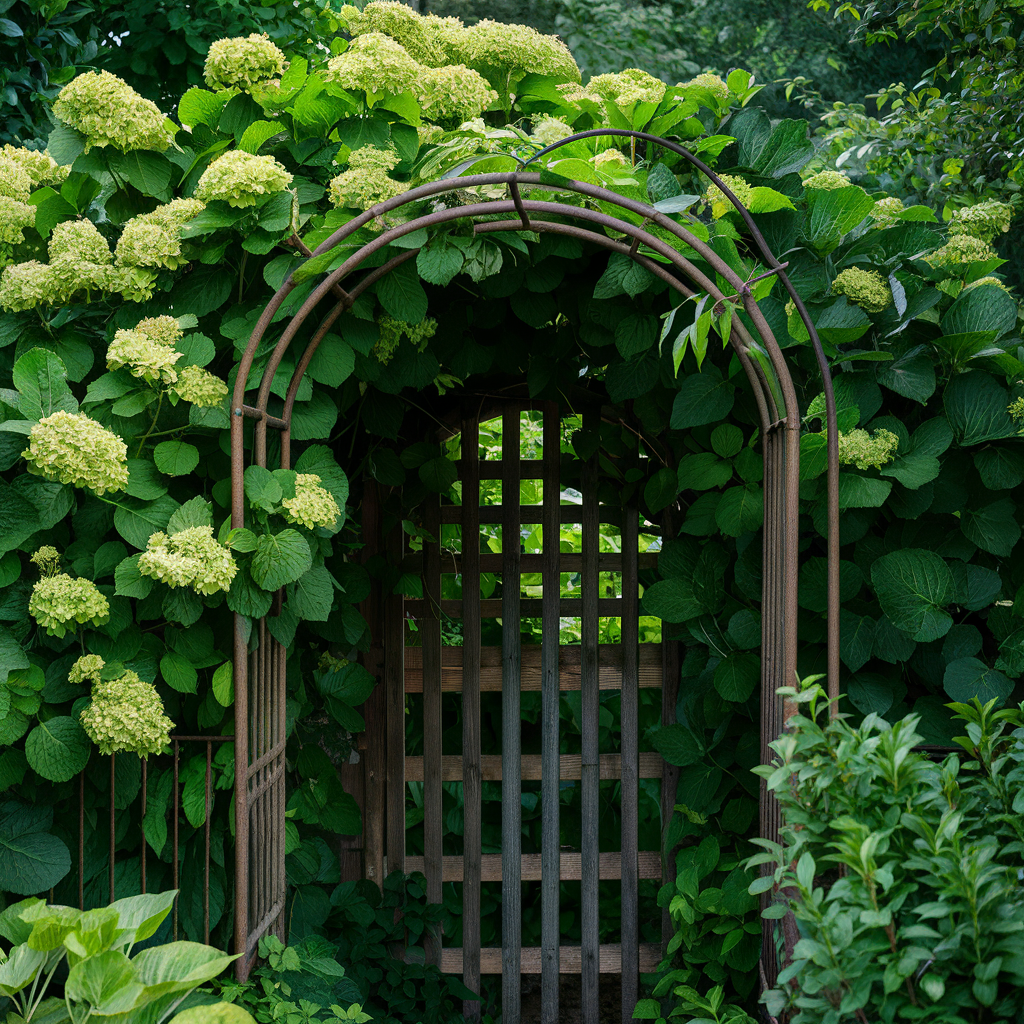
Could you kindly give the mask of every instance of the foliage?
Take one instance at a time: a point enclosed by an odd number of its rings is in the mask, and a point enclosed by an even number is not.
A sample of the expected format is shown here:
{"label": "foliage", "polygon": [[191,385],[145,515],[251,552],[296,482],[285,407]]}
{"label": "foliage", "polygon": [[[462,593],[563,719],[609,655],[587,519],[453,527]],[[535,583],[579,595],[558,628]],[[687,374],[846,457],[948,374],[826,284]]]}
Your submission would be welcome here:
{"label": "foliage", "polygon": [[[28,899],[12,905],[0,914],[0,933],[12,946],[9,953],[0,954],[0,1010],[13,1005],[6,1018],[8,1024],[25,1024],[33,1020],[56,1024],[82,1024],[95,1015],[116,1024],[160,1024],[170,1019],[191,991],[222,973],[235,958],[212,947],[185,941],[151,945],[131,957],[135,946],[155,936],[172,908],[176,891],[124,898],[101,909],[83,912],[71,907],[50,905],[40,898]],[[65,964],[64,996],[48,996],[58,971]]]}
{"label": "foliage", "polygon": [[750,887],[753,893],[771,890],[781,895],[764,916],[778,919],[791,907],[801,931],[790,965],[780,973],[778,986],[763,997],[774,1015],[789,1006],[795,1022],[863,1020],[865,1010],[876,1020],[914,1019],[945,1022],[1018,1020],[1024,973],[1024,901],[1020,885],[1024,831],[1024,706],[997,711],[997,699],[951,704],[958,725],[968,733],[954,738],[965,754],[950,754],[939,764],[920,751],[919,716],[911,715],[891,724],[871,713],[855,726],[842,715],[824,722],[828,701],[820,687],[807,684],[779,691],[803,711],[791,720],[791,730],[771,744],[778,759],[758,770],[781,804],[785,821],[782,846],[757,840],[766,849],[749,863],[767,865],[768,872]]}

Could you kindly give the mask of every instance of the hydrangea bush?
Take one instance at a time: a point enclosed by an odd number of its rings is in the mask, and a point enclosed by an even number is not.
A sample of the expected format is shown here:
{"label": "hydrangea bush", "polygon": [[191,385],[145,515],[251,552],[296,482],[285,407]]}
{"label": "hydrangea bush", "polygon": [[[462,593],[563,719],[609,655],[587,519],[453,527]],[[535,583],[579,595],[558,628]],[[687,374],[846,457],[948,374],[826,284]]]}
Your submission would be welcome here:
{"label": "hydrangea bush", "polygon": [[[680,816],[665,824],[670,853],[681,840],[701,864],[659,895],[679,926],[671,951],[679,971],[750,991],[760,935],[739,866],[755,823],[760,564],[763,501],[759,422],[746,376],[721,343],[740,313],[734,300],[682,299],[626,256],[537,232],[475,234],[459,223],[408,238],[373,259],[417,253],[366,291],[323,339],[294,400],[290,470],[247,466],[244,528],[230,529],[229,388],[261,310],[290,273],[295,285],[267,335],[273,343],[322,275],[383,229],[435,208],[433,200],[374,217],[345,244],[310,261],[306,254],[366,208],[437,177],[530,168],[543,179],[525,197],[588,204],[563,186],[575,179],[657,207],[713,247],[750,285],[791,364],[802,410],[800,671],[812,672],[825,658],[825,445],[822,388],[804,324],[756,255],[726,194],[674,155],[606,136],[539,153],[572,132],[606,126],[671,136],[715,166],[781,258],[814,319],[835,375],[839,414],[843,688],[855,713],[920,714],[919,732],[936,743],[951,734],[945,700],[1012,695],[1024,670],[1018,504],[1024,497],[1024,374],[1016,304],[989,243],[1006,218],[989,208],[946,224],[931,210],[863,190],[838,173],[807,174],[813,150],[805,122],[772,122],[753,102],[760,87],[743,71],[667,84],[633,68],[584,83],[562,42],[521,27],[418,16],[405,4],[380,1],[344,11],[350,34],[281,56],[260,36],[221,41],[210,51],[207,86],[186,91],[170,119],[107,75],[79,74],[58,97],[46,155],[26,147],[0,153],[0,196],[35,212],[14,217],[2,242],[0,441],[0,650],[0,790],[58,846],[77,839],[48,809],[76,799],[73,778],[84,769],[88,808],[106,806],[109,770],[96,754],[118,751],[119,793],[137,789],[140,755],[150,758],[149,804],[122,808],[118,856],[137,858],[141,824],[153,888],[169,883],[171,782],[160,758],[172,726],[185,735],[232,733],[234,615],[252,639],[259,621],[287,649],[292,783],[288,821],[293,933],[322,933],[335,913],[320,880],[338,876],[329,837],[359,832],[359,814],[325,749],[344,757],[374,681],[357,659],[371,642],[358,606],[372,590],[416,587],[379,559],[362,560],[360,511],[365,485],[378,488],[391,519],[418,535],[424,495],[450,490],[457,452],[435,440],[452,388],[487,389],[525,380],[532,397],[554,400],[585,381],[622,409],[627,425],[571,435],[575,453],[604,452],[602,486],[610,502],[633,490],[651,524],[669,517],[676,535],[644,582],[643,610],[684,646],[679,720],[644,737],[681,769]],[[230,891],[232,748],[220,743],[211,768],[219,811],[211,821],[215,889]],[[204,825],[205,755],[182,764],[183,863],[199,865],[192,831]],[[290,377],[311,328],[304,328],[271,384],[271,415],[281,414]],[[89,846],[86,891],[99,902],[105,880],[103,854]],[[56,859],[39,886],[73,893],[66,860]],[[217,896],[210,910],[215,937],[227,939],[229,907]],[[639,442],[647,458],[642,479],[617,469]],[[501,187],[451,192],[446,204],[508,195]],[[0,857],[0,890],[17,885],[20,860]],[[656,793],[645,792],[644,825],[660,840]],[[245,387],[254,392],[271,353],[262,345]],[[201,930],[202,906],[182,903],[184,929]],[[271,429],[267,465],[278,466],[279,442]]]}

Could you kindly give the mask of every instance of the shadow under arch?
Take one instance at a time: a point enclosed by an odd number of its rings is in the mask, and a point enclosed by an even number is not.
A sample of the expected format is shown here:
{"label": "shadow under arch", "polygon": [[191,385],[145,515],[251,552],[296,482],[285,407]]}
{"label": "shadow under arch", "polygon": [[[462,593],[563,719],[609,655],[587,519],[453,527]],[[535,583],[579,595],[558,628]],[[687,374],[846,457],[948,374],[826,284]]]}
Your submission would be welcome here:
{"label": "shadow under arch", "polygon": [[[516,231],[546,232],[574,238],[631,258],[685,298],[704,291],[715,301],[738,298],[754,330],[735,317],[729,341],[751,384],[761,421],[764,470],[764,509],[761,672],[761,758],[766,762],[788,715],[776,689],[793,683],[796,671],[800,410],[787,362],[747,283],[704,242],[653,206],[578,180],[551,184],[539,174],[525,170],[461,176],[427,183],[368,209],[344,225],[312,251],[295,241],[310,259],[325,255],[367,224],[409,204],[480,186],[504,186],[510,197],[435,210],[388,229],[360,247],[316,285],[286,325],[265,366],[254,403],[245,402],[246,386],[257,352],[281,305],[297,286],[291,274],[263,310],[238,365],[231,407],[232,527],[244,526],[245,419],[255,420],[251,463],[266,466],[268,427],[280,433],[281,468],[290,468],[291,418],[300,383],[318,347],[334,323],[377,281],[419,253],[418,247],[403,250],[347,288],[343,286],[368,258],[403,237],[459,221],[472,221],[475,234]],[[237,615],[234,641],[236,766],[235,951],[242,953],[236,971],[244,979],[253,963],[260,936],[283,925],[286,893],[284,865],[285,757],[285,649],[270,635],[263,618],[252,624],[255,647],[244,617]],[[521,163],[578,140],[601,135],[629,136],[680,154],[718,186],[744,219],[762,259],[785,287],[807,327],[822,373],[828,435],[828,684],[830,697],[838,697],[838,433],[829,367],[808,312],[747,211],[719,176],[678,144],[639,132],[601,129],[570,136]],[[279,418],[268,413],[273,379],[298,332],[328,294],[334,300],[296,363]],[[641,225],[585,206],[523,198],[523,188],[567,192],[641,217]],[[728,296],[679,249],[644,228],[646,222],[655,225],[705,262],[734,292]],[[762,784],[759,827],[761,837],[778,837],[779,808]],[[764,977],[773,982],[776,968],[772,922],[765,922]]]}

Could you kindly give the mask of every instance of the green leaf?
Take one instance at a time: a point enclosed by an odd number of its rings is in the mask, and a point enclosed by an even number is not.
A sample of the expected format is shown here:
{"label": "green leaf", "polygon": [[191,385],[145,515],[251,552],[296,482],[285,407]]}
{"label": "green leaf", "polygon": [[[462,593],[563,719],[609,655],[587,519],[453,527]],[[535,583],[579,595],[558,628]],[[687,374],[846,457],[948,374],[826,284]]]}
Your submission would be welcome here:
{"label": "green leaf", "polygon": [[257,120],[251,124],[244,130],[238,143],[238,149],[255,155],[264,143],[276,135],[287,132],[285,126],[278,122],[273,122],[262,120]]}
{"label": "green leaf", "polygon": [[1013,329],[1017,319],[1017,304],[1013,296],[999,286],[990,284],[973,287],[961,294],[942,318],[941,326],[944,336],[974,332],[995,332],[994,337],[999,337]]}
{"label": "green leaf", "polygon": [[821,249],[834,247],[841,237],[853,229],[874,209],[875,201],[859,186],[851,185],[843,188],[826,190],[808,189],[806,193],[810,210],[809,239]]}
{"label": "green leaf", "polygon": [[56,162],[64,166],[70,166],[85,152],[86,139],[84,135],[69,127],[61,125],[52,130],[47,141],[47,150]]}
{"label": "green leaf", "polygon": [[757,655],[749,653],[731,653],[719,663],[714,672],[714,685],[721,697],[732,702],[743,703],[748,699],[757,687],[760,677],[760,660]]}
{"label": "green leaf", "polygon": [[615,345],[624,360],[630,360],[653,347],[658,340],[660,323],[656,317],[646,314],[633,314],[620,320],[615,329]]}
{"label": "green leaf", "polygon": [[397,267],[379,281],[376,286],[377,297],[385,311],[396,319],[411,324],[418,324],[426,317],[428,303],[427,297],[414,267],[408,262]]}
{"label": "green leaf", "polygon": [[150,577],[143,575],[138,568],[138,564],[141,554],[136,554],[127,558],[120,562],[115,571],[115,594],[131,598],[142,599],[148,596],[154,584],[154,580]]}
{"label": "green leaf", "polygon": [[644,591],[642,602],[644,614],[653,616],[671,623],[679,623],[703,614],[705,610],[690,580],[678,578],[658,581]]}
{"label": "green leaf", "polygon": [[871,573],[872,582],[883,610],[894,626],[909,634],[916,641],[925,642],[945,636],[952,624],[952,618],[944,609],[953,597],[953,578],[944,560],[932,551],[907,548],[880,557],[872,564]]}
{"label": "green leaf", "polygon": [[140,550],[145,549],[151,535],[156,532],[165,530],[171,517],[179,507],[178,502],[166,494],[152,502],[145,502],[129,498],[119,503],[114,513],[114,525],[120,535],[130,546]]}
{"label": "green leaf", "polygon": [[178,115],[182,124],[191,127],[202,124],[212,126],[216,125],[219,120],[227,99],[226,95],[221,93],[214,93],[198,87],[193,87],[186,91],[182,96],[178,106]]}
{"label": "green leaf", "polygon": [[1009,556],[1021,535],[1021,528],[1015,516],[1016,506],[1009,498],[1004,498],[980,508],[965,508],[961,514],[960,523],[961,530],[965,536],[983,550],[1002,557]]}
{"label": "green leaf", "polygon": [[199,464],[199,450],[192,445],[180,440],[172,440],[160,443],[154,449],[153,458],[157,468],[163,473],[170,476],[185,476],[193,472]]}
{"label": "green leaf", "polygon": [[291,600],[295,611],[302,620],[324,622],[328,620],[333,605],[334,589],[330,574],[325,567],[319,566],[308,571],[295,583],[295,590]]}
{"label": "green leaf", "polygon": [[446,493],[458,478],[458,469],[454,462],[443,456],[428,460],[418,467],[419,478],[429,490],[439,493]]}
{"label": "green leaf", "polygon": [[873,713],[883,715],[892,707],[896,695],[894,682],[887,677],[873,673],[866,673],[852,677],[846,685],[847,694],[853,706],[864,714]]}
{"label": "green leaf", "polygon": [[674,400],[671,417],[671,428],[680,430],[717,422],[725,419],[733,407],[735,387],[723,378],[721,373],[715,366],[708,366],[703,372],[689,375],[682,380]]}
{"label": "green leaf", "polygon": [[718,488],[729,482],[733,475],[733,467],[712,453],[704,452],[686,456],[680,461],[677,477],[678,491],[691,490],[700,491]]}
{"label": "green leaf", "polygon": [[340,700],[351,707],[359,706],[367,700],[376,685],[374,677],[357,662],[349,661],[337,669],[323,676],[317,684],[319,690],[324,696]]}
{"label": "green leaf", "polygon": [[983,703],[996,699],[1001,705],[1012,692],[1014,687],[1013,682],[1000,672],[990,668],[976,658],[968,657],[955,660],[946,666],[943,681],[943,686],[947,695],[953,700],[959,702],[966,702],[976,697]]}
{"label": "green leaf", "polygon": [[677,494],[678,480],[677,473],[667,468],[662,468],[647,482],[644,492],[644,499],[651,513],[657,513],[673,502]]}
{"label": "green leaf", "polygon": [[1002,588],[1001,578],[996,571],[976,564],[970,564],[955,560],[950,565],[954,583],[953,602],[967,610],[976,611],[989,607],[998,597]]}
{"label": "green leaf", "polygon": [[272,602],[272,595],[262,590],[254,583],[248,566],[243,563],[233,580],[226,602],[230,610],[239,614],[255,619],[265,616],[270,609]]}
{"label": "green leaf", "polygon": [[317,382],[332,387],[339,387],[352,373],[355,367],[355,352],[340,336],[328,334],[321,341],[309,365],[307,372],[310,377]]}
{"label": "green leaf", "polygon": [[45,806],[30,807],[14,802],[8,802],[0,806],[0,889],[23,896],[47,891],[68,874],[71,867],[70,853],[62,841],[48,832],[52,824],[53,809]]}
{"label": "green leaf", "polygon": [[15,362],[13,370],[13,382],[21,397],[20,410],[22,416],[35,420],[44,418],[57,411],[78,412],[78,405],[67,384],[67,371],[62,361],[53,353],[45,349],[33,348]]}
{"label": "green leaf", "polygon": [[37,725],[26,738],[25,751],[29,765],[41,776],[53,782],[67,782],[84,769],[89,759],[91,748],[90,740],[77,720],[69,716],[57,716]]}
{"label": "green leaf", "polygon": [[301,534],[291,529],[286,529],[275,535],[262,535],[258,537],[251,563],[252,578],[263,590],[272,592],[299,579],[311,567],[312,561],[309,546]]}
{"label": "green leaf", "polygon": [[134,150],[127,153],[122,153],[109,146],[106,158],[114,175],[128,182],[144,195],[154,197],[166,201],[171,198],[171,181],[175,174],[175,167],[163,154],[146,150]]}
{"label": "green leaf", "polygon": [[36,230],[43,239],[47,239],[56,224],[74,217],[77,211],[71,204],[52,188],[43,188],[32,193],[29,200],[30,204],[36,206],[35,226]]}
{"label": "green leaf", "polygon": [[841,472],[839,476],[839,505],[840,509],[868,507],[872,508],[883,506],[892,489],[892,482],[859,475],[852,472]]}
{"label": "green leaf", "polygon": [[739,453],[743,445],[743,431],[735,425],[726,423],[718,425],[711,433],[711,446],[715,453],[724,459],[731,458]]}
{"label": "green leaf", "polygon": [[212,506],[203,496],[196,496],[183,504],[170,516],[167,526],[167,533],[172,535],[189,528],[208,526],[212,526]]}
{"label": "green leaf", "polygon": [[992,440],[1016,436],[1018,427],[1008,412],[1009,397],[1007,391],[989,374],[977,370],[955,375],[946,388],[943,397],[945,412],[954,435],[961,446],[968,446]]}
{"label": "green leaf", "polygon": [[188,659],[174,651],[168,651],[160,660],[160,673],[164,681],[173,689],[182,693],[196,693],[198,685],[198,673]]}
{"label": "green leaf", "polygon": [[750,195],[745,205],[752,214],[762,214],[774,212],[785,209],[795,209],[791,199],[778,191],[764,186],[755,186],[750,191]]}
{"label": "green leaf", "polygon": [[873,649],[876,624],[875,619],[860,615],[843,608],[840,614],[840,655],[843,662],[852,672],[857,672],[870,659]]}
{"label": "green leaf", "polygon": [[462,269],[465,257],[461,250],[456,246],[448,244],[442,238],[421,249],[416,258],[417,269],[421,278],[429,283],[446,287]]}
{"label": "green leaf", "polygon": [[878,383],[903,396],[924,404],[935,391],[936,381],[934,361],[929,354],[927,346],[919,345],[909,350],[892,362],[878,369],[876,376]]}
{"label": "green leaf", "polygon": [[108,950],[77,962],[69,970],[65,991],[68,999],[78,1004],[83,1004],[108,1014],[125,1013],[134,1008],[137,1001],[144,991],[143,986],[136,981],[132,962],[122,951]]}
{"label": "green leaf", "polygon": [[217,977],[241,954],[227,955],[212,947],[193,942],[177,941],[146,949],[134,957],[133,962],[138,980],[146,987],[146,994],[153,998],[174,993],[186,992]]}
{"label": "green leaf", "polygon": [[211,686],[215,698],[222,707],[231,707],[234,702],[233,662],[228,661],[219,666],[213,674]]}
{"label": "green leaf", "polygon": [[167,487],[152,463],[147,459],[127,459],[128,481],[124,491],[132,497],[151,502],[167,493]]}
{"label": "green leaf", "polygon": [[763,523],[764,507],[764,499],[762,489],[753,483],[728,488],[722,495],[715,512],[715,520],[723,534],[734,537],[758,530]]}
{"label": "green leaf", "polygon": [[974,462],[985,487],[991,490],[1005,490],[1015,488],[1024,481],[1024,453],[1015,447],[1003,446],[993,446],[977,451],[974,456]]}
{"label": "green leaf", "polygon": [[652,735],[652,742],[656,749],[668,763],[678,766],[687,766],[695,763],[703,757],[704,751],[702,743],[690,730],[680,724],[671,724],[657,729]]}

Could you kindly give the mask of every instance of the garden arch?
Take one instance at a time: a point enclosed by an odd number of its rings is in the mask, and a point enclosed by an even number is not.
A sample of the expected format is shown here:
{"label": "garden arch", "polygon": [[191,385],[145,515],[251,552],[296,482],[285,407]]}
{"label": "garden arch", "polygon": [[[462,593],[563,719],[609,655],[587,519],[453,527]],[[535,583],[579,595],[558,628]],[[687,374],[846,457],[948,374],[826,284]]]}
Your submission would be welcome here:
{"label": "garden arch", "polygon": [[[323,337],[364,291],[420,250],[409,248],[367,273],[350,288],[342,287],[367,259],[401,237],[469,219],[476,233],[527,230],[568,236],[630,257],[685,298],[704,291],[715,301],[738,297],[754,331],[736,317],[729,341],[751,383],[759,411],[764,458],[764,516],[761,673],[761,757],[770,759],[769,743],[782,731],[787,712],[775,690],[794,681],[796,661],[800,409],[786,360],[747,283],[705,243],[653,206],[584,182],[549,180],[525,168],[539,157],[570,142],[601,135],[623,136],[670,150],[685,159],[720,189],[741,215],[769,272],[778,276],[807,327],[823,377],[828,435],[828,680],[830,696],[838,696],[838,433],[828,364],[806,308],[748,212],[723,180],[679,144],[641,132],[600,129],[573,135],[541,151],[514,172],[467,175],[428,183],[364,211],[311,251],[295,242],[310,259],[328,253],[364,225],[408,204],[480,186],[505,186],[509,197],[439,209],[382,231],[321,280],[289,321],[269,356],[254,404],[245,401],[246,384],[258,350],[279,308],[297,284],[291,274],[262,312],[239,364],[231,407],[232,527],[244,526],[245,419],[254,420],[251,464],[266,466],[268,429],[279,431],[282,468],[290,468],[291,417],[300,382]],[[235,950],[242,953],[238,971],[247,975],[261,934],[283,928],[285,905],[285,650],[270,634],[263,619],[253,624],[254,642],[243,617],[236,615],[234,646],[236,747],[235,806],[236,834]],[[310,339],[292,374],[280,418],[267,409],[275,374],[298,331],[329,293],[335,300]],[[595,209],[522,197],[523,188],[547,188],[609,205],[642,219],[640,225]],[[679,250],[644,228],[649,223],[672,235],[706,262],[735,292],[729,297]],[[771,838],[778,834],[778,807],[761,788],[760,835]],[[511,1021],[518,1024],[518,977],[505,972],[502,979]],[[765,970],[769,981],[774,977],[774,948],[766,942]],[[584,935],[583,986],[588,987],[587,939]],[[514,901],[519,887],[506,875],[502,881]],[[589,970],[595,982],[597,968],[595,942]],[[667,260],[667,266],[640,251],[641,246]],[[605,230],[629,239],[611,238]]]}

